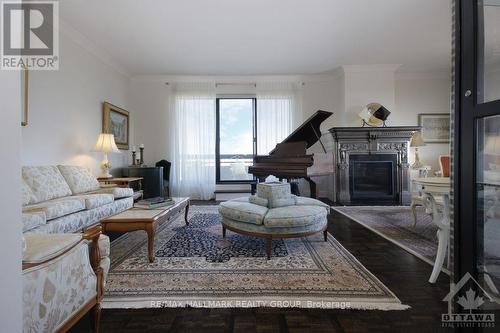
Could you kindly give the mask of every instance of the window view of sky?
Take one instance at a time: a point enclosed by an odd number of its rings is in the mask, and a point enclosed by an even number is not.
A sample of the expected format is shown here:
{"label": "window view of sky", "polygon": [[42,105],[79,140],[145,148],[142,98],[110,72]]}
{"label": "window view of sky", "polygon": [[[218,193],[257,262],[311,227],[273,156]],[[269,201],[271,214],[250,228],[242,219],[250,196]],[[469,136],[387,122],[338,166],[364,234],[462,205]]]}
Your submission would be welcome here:
{"label": "window view of sky", "polygon": [[253,110],[252,99],[219,99],[219,106],[220,142],[220,154],[225,155],[229,154],[234,155],[244,155],[253,154]]}

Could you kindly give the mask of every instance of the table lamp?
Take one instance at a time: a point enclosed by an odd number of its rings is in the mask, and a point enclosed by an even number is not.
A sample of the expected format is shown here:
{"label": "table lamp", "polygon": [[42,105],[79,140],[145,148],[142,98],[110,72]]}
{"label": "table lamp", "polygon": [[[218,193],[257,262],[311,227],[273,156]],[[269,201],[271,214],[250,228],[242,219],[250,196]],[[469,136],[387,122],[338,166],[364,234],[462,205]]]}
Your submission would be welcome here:
{"label": "table lamp", "polygon": [[101,167],[102,171],[98,178],[112,178],[112,176],[109,172],[111,166],[108,160],[108,153],[118,153],[120,152],[115,144],[114,135],[112,134],[101,133],[98,138],[93,151],[103,152],[104,157],[101,163]]}
{"label": "table lamp", "polygon": [[410,147],[414,147],[415,149],[415,161],[412,166],[413,169],[423,168],[423,164],[420,161],[418,152],[418,148],[426,145],[422,137],[422,135],[420,131],[417,132],[415,132],[412,138],[410,143]]}

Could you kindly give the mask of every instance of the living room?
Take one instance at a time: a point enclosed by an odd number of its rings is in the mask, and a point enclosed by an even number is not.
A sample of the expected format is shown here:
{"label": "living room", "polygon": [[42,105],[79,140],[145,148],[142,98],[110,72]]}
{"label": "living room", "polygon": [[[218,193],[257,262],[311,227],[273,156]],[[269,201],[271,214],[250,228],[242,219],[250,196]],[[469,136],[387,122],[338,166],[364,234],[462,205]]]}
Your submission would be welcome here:
{"label": "living room", "polygon": [[[2,55],[2,141],[4,184],[0,194],[5,222],[1,226],[5,261],[0,312],[5,332],[99,331],[324,331],[333,332],[456,331],[469,322],[468,330],[494,331],[499,307],[500,270],[498,177],[500,149],[498,106],[500,95],[500,3],[496,1],[409,0],[359,1],[220,1],[216,3],[193,0],[180,2],[94,1],[2,1]],[[465,313],[484,314],[478,322],[452,316]],[[50,45],[50,53],[35,53],[39,44]],[[17,52],[8,52],[22,31]],[[18,12],[32,13],[22,20]]]}

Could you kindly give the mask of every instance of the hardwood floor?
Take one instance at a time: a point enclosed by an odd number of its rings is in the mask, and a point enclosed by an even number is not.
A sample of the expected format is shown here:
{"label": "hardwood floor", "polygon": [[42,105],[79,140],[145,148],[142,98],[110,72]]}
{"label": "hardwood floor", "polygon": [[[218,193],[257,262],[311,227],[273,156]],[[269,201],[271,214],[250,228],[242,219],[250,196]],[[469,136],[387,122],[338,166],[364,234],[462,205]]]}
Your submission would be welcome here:
{"label": "hardwood floor", "polygon": [[[200,309],[188,308],[166,309],[103,310],[101,322],[101,332],[281,332],[343,332],[347,333],[364,332],[374,333],[379,332],[451,332],[451,329],[441,328],[441,313],[447,312],[446,303],[441,301],[448,292],[450,278],[442,272],[435,285],[427,282],[431,272],[431,266],[351,220],[337,213],[333,212],[329,219],[328,231],[368,269],[387,286],[405,304],[410,305],[411,309],[404,311],[376,311],[259,308],[251,309]],[[83,318],[71,332],[88,332],[90,327],[88,318]]]}

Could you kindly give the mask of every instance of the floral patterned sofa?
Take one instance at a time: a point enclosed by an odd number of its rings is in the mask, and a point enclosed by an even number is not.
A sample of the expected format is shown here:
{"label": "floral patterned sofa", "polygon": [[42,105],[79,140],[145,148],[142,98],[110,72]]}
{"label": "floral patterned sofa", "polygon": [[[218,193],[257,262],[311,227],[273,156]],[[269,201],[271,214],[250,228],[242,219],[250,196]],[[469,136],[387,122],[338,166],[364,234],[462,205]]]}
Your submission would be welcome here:
{"label": "floral patterned sofa", "polygon": [[23,228],[23,233],[27,234],[36,233],[69,233],[78,232],[89,226],[97,223],[103,218],[123,211],[133,206],[133,190],[128,188],[107,188],[101,189],[99,183],[89,170],[80,166],[60,165],[56,166],[26,166],[22,168],[22,190],[23,212],[22,216]]}
{"label": "floral patterned sofa", "polygon": [[310,198],[297,196],[291,194],[290,184],[278,182],[257,183],[257,194],[250,197],[239,198],[223,202],[219,206],[219,212],[222,216],[223,236],[225,237],[226,229],[242,234],[266,238],[266,250],[268,259],[271,257],[272,238],[283,238],[302,237],[320,232],[324,233],[325,242],[327,238],[327,216],[330,211],[330,206],[318,200]]}

